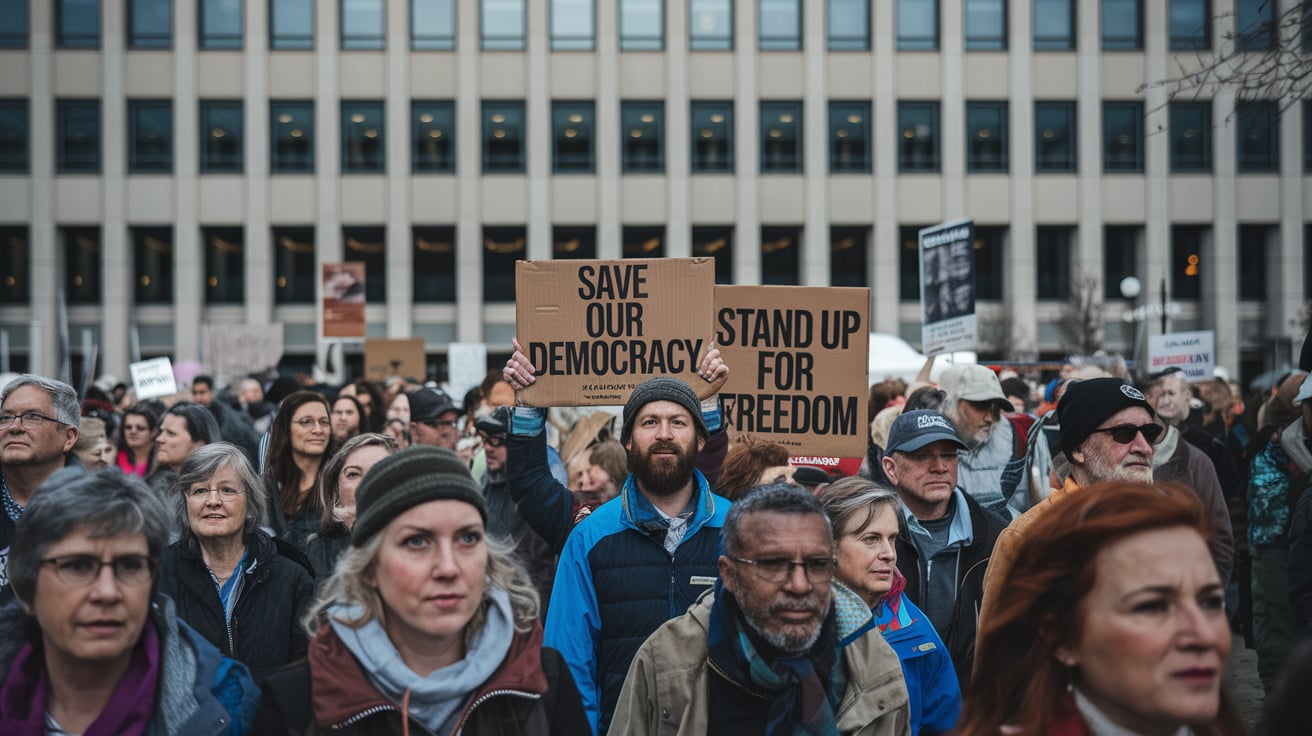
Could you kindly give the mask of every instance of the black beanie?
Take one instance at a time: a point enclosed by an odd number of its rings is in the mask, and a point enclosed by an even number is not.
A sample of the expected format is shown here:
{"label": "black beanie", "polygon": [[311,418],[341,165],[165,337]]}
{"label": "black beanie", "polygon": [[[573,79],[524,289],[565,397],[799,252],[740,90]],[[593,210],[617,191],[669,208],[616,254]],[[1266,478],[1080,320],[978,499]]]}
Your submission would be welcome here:
{"label": "black beanie", "polygon": [[632,392],[623,410],[623,422],[620,440],[621,444],[627,445],[632,433],[633,423],[640,410],[646,405],[655,401],[670,401],[680,405],[689,411],[692,416],[697,432],[705,439],[710,437],[701,413],[701,403],[694,391],[686,382],[680,379],[666,376],[658,376],[639,384]]}
{"label": "black beanie", "polygon": [[1106,420],[1122,410],[1133,407],[1140,407],[1147,411],[1151,419],[1155,415],[1151,406],[1139,390],[1119,379],[1109,377],[1076,381],[1067,386],[1057,408],[1061,442],[1061,448],[1068,457]]}
{"label": "black beanie", "polygon": [[430,446],[415,446],[398,452],[380,461],[369,470],[357,490],[356,519],[351,536],[351,546],[360,547],[399,515],[418,505],[434,500],[456,500],[468,503],[475,507],[486,525],[487,517],[485,501],[480,485],[474,480],[465,464],[449,449]]}

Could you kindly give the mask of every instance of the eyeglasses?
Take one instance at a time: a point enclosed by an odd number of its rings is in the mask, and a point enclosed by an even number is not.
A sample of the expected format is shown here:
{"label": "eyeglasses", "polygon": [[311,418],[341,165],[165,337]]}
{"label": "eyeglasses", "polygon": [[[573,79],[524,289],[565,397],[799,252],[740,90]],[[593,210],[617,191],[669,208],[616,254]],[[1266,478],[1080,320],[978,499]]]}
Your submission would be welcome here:
{"label": "eyeglasses", "polygon": [[434,429],[450,428],[454,429],[457,428],[458,424],[457,420],[443,421],[438,421],[434,420],[432,421],[428,421],[418,422]]}
{"label": "eyeglasses", "polygon": [[317,423],[318,426],[326,429],[331,428],[331,419],[326,417],[315,420],[317,419],[309,417],[304,417],[293,422],[304,429],[310,429]]}
{"label": "eyeglasses", "polygon": [[782,583],[790,578],[794,566],[801,566],[808,581],[815,583],[827,582],[832,579],[836,561],[832,558],[813,558],[797,561],[786,558],[768,558],[753,560],[729,556],[730,560],[754,566],[761,578],[771,583]]}
{"label": "eyeglasses", "polygon": [[88,585],[99,577],[101,569],[106,566],[112,567],[115,578],[124,585],[139,585],[149,582],[154,575],[155,560],[145,555],[125,555],[105,561],[89,555],[69,555],[40,560],[44,564],[53,565],[57,578],[66,584],[77,586]]}
{"label": "eyeglasses", "polygon": [[504,436],[494,435],[489,435],[480,433],[480,436],[484,444],[491,447],[500,447],[505,444],[506,439]]}
{"label": "eyeglasses", "polygon": [[1142,425],[1123,424],[1110,427],[1093,430],[1093,433],[1106,433],[1118,444],[1127,445],[1133,442],[1138,434],[1142,434],[1145,440],[1150,444],[1156,444],[1165,430],[1161,425],[1150,423]]}
{"label": "eyeglasses", "polygon": [[243,494],[245,490],[228,487],[208,488],[204,486],[196,486],[188,491],[189,495],[194,498],[208,497],[212,493],[216,492],[220,494],[221,498],[225,500],[231,500]]}
{"label": "eyeglasses", "polygon": [[926,451],[924,452],[915,452],[901,453],[907,458],[914,462],[922,464],[927,464],[934,460],[938,460],[946,463],[957,461],[959,457],[957,451],[943,452],[934,452]]}
{"label": "eyeglasses", "polygon": [[34,430],[40,428],[47,422],[52,422],[58,424],[66,424],[59,420],[34,411],[21,414],[9,413],[0,413],[0,430],[8,430],[16,421],[26,430]]}

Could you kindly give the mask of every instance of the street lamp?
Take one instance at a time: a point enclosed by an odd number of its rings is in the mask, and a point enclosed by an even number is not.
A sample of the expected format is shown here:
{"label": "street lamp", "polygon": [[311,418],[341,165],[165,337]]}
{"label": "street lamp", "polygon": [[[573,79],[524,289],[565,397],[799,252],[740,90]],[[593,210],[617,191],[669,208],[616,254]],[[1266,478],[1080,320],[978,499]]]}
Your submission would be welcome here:
{"label": "street lamp", "polygon": [[[1133,303],[1142,292],[1142,284],[1136,276],[1130,275],[1122,279],[1119,285],[1119,290],[1123,297]],[[1133,332],[1133,338],[1130,351],[1132,360],[1137,361],[1138,348],[1140,339],[1140,326],[1143,320],[1135,318],[1134,310],[1129,310],[1123,316],[1125,322],[1133,321],[1135,325]]]}

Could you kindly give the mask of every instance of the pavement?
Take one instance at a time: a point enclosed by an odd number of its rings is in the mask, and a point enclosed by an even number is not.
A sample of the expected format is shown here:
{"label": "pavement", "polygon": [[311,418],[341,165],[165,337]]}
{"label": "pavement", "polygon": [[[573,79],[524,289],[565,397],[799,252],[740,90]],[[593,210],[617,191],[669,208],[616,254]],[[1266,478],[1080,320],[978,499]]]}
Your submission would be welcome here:
{"label": "pavement", "polygon": [[1234,636],[1229,665],[1229,680],[1231,693],[1234,698],[1236,706],[1249,734],[1257,734],[1262,710],[1264,706],[1264,690],[1258,675],[1257,664],[1257,656],[1254,650],[1245,647],[1243,637]]}

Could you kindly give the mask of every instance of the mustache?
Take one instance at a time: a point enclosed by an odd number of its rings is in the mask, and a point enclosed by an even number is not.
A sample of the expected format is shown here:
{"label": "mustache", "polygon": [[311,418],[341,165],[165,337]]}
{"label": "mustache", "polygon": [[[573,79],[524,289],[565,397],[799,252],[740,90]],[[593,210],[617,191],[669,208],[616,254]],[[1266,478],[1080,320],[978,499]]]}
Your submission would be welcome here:
{"label": "mustache", "polygon": [[683,454],[684,448],[680,447],[677,443],[671,442],[656,442],[651,445],[648,451],[648,454],[659,452],[672,452],[676,454]]}
{"label": "mustache", "polygon": [[823,615],[827,609],[822,609],[818,601],[808,600],[793,601],[783,600],[772,603],[769,608],[769,613],[788,612],[802,612],[814,614],[818,616]]}

